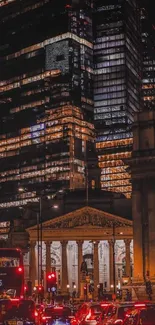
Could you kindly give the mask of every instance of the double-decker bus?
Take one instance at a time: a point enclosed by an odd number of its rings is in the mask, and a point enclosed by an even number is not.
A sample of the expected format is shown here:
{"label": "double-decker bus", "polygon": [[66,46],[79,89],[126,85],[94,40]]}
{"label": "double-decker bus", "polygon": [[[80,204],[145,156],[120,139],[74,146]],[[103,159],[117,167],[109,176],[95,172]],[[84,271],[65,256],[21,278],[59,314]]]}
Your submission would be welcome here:
{"label": "double-decker bus", "polygon": [[11,297],[20,297],[23,295],[24,289],[24,273],[23,260],[23,256],[21,250],[17,248],[0,248],[0,293],[5,292],[5,294]]}

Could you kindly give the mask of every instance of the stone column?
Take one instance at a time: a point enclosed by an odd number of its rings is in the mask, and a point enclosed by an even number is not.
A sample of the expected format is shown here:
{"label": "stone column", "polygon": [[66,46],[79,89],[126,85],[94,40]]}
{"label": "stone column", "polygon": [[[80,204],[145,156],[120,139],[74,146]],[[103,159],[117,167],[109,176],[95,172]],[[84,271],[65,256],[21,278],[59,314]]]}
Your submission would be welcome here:
{"label": "stone column", "polygon": [[46,246],[46,274],[50,273],[51,271],[51,242],[47,241],[49,242],[45,242]]}
{"label": "stone column", "polygon": [[140,185],[137,184],[137,185],[133,183],[132,203],[132,209],[133,223],[133,227],[134,253],[134,281],[136,282],[143,281],[144,270],[143,269],[143,254],[142,227],[142,209],[143,205]]}
{"label": "stone column", "polygon": [[83,241],[77,241],[78,249],[78,292],[80,297],[81,295],[81,265],[83,261],[83,252],[82,254]]}
{"label": "stone column", "polygon": [[62,256],[61,254],[62,267],[61,282],[61,289],[62,293],[67,293],[68,276],[68,272],[67,259],[67,245],[68,241],[62,241],[61,244],[61,252]]}
{"label": "stone column", "polygon": [[115,242],[114,240],[110,240],[108,241],[109,245],[109,265],[110,281],[110,291],[112,288],[111,286],[114,286],[114,275],[115,277],[114,272],[114,250]]}
{"label": "stone column", "polygon": [[130,249],[131,239],[125,239],[124,241],[125,245],[125,249],[126,253],[125,257],[126,267],[126,276],[129,277],[129,282],[131,279],[131,272],[130,257]]}
{"label": "stone column", "polygon": [[98,296],[98,287],[97,287],[99,284],[99,264],[98,251],[98,247],[99,241],[95,241],[93,245],[94,245],[94,254],[93,258],[94,262],[94,298],[97,298]]}
{"label": "stone column", "polygon": [[29,277],[31,282],[32,280],[32,286],[35,286],[36,274],[36,257],[35,250],[36,242],[34,241],[30,241],[30,252],[29,267]]}
{"label": "stone column", "polygon": [[[148,270],[149,272],[150,280],[155,281],[155,192],[153,188],[150,188],[149,192],[148,193],[148,227],[146,230],[146,231],[148,230],[147,242],[149,253],[149,266]],[[147,268],[146,271],[147,273]]]}

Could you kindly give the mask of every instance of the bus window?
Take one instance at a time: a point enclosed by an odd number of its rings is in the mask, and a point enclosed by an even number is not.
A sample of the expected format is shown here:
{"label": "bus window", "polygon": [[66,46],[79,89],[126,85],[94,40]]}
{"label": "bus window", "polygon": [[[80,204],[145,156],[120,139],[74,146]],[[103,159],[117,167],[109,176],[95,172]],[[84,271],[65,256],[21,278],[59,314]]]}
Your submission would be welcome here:
{"label": "bus window", "polygon": [[20,262],[19,258],[7,257],[0,257],[0,267],[18,267],[20,266]]}

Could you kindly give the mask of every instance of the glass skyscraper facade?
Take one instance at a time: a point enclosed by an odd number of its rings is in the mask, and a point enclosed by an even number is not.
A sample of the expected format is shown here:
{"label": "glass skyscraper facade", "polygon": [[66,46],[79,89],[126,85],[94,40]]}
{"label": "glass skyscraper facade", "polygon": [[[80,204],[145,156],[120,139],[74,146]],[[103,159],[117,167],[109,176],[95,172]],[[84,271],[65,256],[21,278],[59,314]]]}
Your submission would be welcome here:
{"label": "glass skyscraper facade", "polygon": [[126,1],[108,0],[97,0],[94,17],[94,75],[94,117],[97,130],[97,141],[96,145],[99,157],[99,164],[101,168],[101,189],[125,193],[126,197],[130,197],[131,193],[131,189],[130,176],[127,170],[125,159],[130,157],[132,148],[132,132],[131,128],[135,112],[140,110],[141,100],[141,77],[142,79],[141,42],[140,11],[135,0]]}
{"label": "glass skyscraper facade", "polygon": [[[0,208],[6,208],[24,205],[31,201],[36,202],[42,190],[49,194],[63,187],[72,189],[85,187],[85,177],[86,151],[87,145],[94,141],[93,110],[93,53],[92,30],[92,5],[91,0],[84,1],[46,0],[25,0],[21,1],[13,0],[0,1],[0,28],[1,32],[0,45]],[[26,192],[18,193],[19,186],[25,188]]]}
{"label": "glass skyscraper facade", "polygon": [[155,105],[155,52],[155,25],[152,24],[149,19],[147,11],[144,6],[144,8],[141,8],[141,15],[142,37],[142,42],[143,64],[143,70],[142,87],[142,91],[143,107],[149,109],[149,110],[154,109]]}
{"label": "glass skyscraper facade", "polygon": [[[148,55],[148,37],[144,22],[144,13],[138,4],[137,0],[5,0],[0,2],[0,30],[2,31],[0,41],[0,209],[24,205],[32,201],[37,202],[41,192],[51,194],[60,188],[83,188],[87,185],[85,165],[93,165],[92,160],[88,164],[88,154],[95,141],[95,128],[96,130],[96,146],[101,174],[101,189],[109,191],[119,192],[131,197],[131,185],[126,158],[131,157],[132,145],[132,124],[134,117],[134,113],[146,106],[154,105],[154,57]],[[18,193],[19,186],[25,188],[26,192]]]}

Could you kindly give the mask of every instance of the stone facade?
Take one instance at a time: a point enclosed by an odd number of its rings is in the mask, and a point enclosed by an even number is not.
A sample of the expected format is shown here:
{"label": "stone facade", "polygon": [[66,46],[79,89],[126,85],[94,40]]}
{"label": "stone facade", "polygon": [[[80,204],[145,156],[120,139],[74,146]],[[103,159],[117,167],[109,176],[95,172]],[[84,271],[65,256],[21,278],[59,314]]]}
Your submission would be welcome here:
{"label": "stone facade", "polygon": [[97,287],[101,282],[106,290],[110,290],[114,280],[113,274],[114,270],[113,265],[115,255],[116,269],[115,267],[116,277],[115,285],[122,281],[122,276],[128,272],[128,277],[131,277],[133,249],[132,240],[132,222],[114,215],[89,207],[85,207],[68,214],[43,223],[42,226],[43,232],[42,237],[43,241],[42,246],[42,254],[38,251],[37,244],[37,230],[36,226],[27,229],[30,236],[30,253],[29,260],[32,261],[31,255],[33,258],[33,263],[36,263],[33,268],[35,274],[31,274],[31,266],[30,264],[29,277],[34,286],[38,278],[37,270],[38,260],[38,254],[43,257],[42,268],[45,274],[55,268],[57,274],[58,288],[62,293],[66,292],[68,284],[71,292],[74,286],[81,297],[82,292],[80,286],[81,281],[80,276],[80,269],[83,258],[87,264],[89,281],[94,283],[95,294],[97,294]]}

